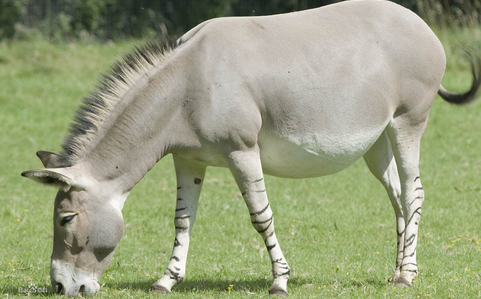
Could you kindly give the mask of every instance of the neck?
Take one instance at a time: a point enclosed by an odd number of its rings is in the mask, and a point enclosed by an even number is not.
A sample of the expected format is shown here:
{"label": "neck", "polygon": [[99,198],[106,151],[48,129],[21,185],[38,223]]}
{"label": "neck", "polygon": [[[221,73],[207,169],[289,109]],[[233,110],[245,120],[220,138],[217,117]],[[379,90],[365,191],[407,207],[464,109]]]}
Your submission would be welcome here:
{"label": "neck", "polygon": [[130,191],[161,158],[175,150],[179,143],[176,139],[186,132],[184,117],[182,110],[182,101],[185,95],[184,80],[182,75],[173,76],[172,68],[166,66],[151,76],[146,76],[141,79],[129,90],[118,109],[110,115],[106,125],[98,132],[98,136],[89,148],[82,162],[88,164],[92,174],[98,181],[111,181],[123,189],[122,193]]}

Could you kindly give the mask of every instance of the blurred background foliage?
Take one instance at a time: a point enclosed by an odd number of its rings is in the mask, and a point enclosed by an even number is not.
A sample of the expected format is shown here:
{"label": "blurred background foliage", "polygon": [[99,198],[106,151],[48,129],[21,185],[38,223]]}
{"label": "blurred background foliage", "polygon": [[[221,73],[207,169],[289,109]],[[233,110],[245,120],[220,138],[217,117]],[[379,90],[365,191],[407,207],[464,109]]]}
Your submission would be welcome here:
{"label": "blurred background foliage", "polygon": [[[337,1],[333,0],[174,0],[0,0],[0,39],[26,39],[32,36],[39,35],[55,40],[68,41],[74,39],[82,39],[113,40],[128,37],[145,37],[150,38],[157,37],[178,36],[203,21],[211,18],[225,16],[246,16],[261,15],[290,12],[326,5]],[[394,0],[398,3],[416,12],[432,26],[451,27],[455,26],[472,27],[480,24],[481,8],[481,0]]]}

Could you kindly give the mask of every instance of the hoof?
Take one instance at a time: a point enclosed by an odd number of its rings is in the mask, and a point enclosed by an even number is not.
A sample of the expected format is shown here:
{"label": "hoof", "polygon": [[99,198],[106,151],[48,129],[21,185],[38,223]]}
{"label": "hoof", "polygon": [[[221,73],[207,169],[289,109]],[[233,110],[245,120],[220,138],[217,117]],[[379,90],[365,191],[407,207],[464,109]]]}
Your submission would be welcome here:
{"label": "hoof", "polygon": [[278,288],[271,287],[269,290],[269,294],[273,296],[286,297],[290,296],[289,295],[285,290]]}
{"label": "hoof", "polygon": [[171,293],[171,291],[164,287],[160,285],[155,285],[155,284],[151,286],[150,291],[150,292],[160,294],[167,294]]}
{"label": "hoof", "polygon": [[406,278],[401,276],[402,277],[397,278],[395,282],[396,284],[396,286],[401,287],[409,287],[411,286],[411,282],[407,279]]}

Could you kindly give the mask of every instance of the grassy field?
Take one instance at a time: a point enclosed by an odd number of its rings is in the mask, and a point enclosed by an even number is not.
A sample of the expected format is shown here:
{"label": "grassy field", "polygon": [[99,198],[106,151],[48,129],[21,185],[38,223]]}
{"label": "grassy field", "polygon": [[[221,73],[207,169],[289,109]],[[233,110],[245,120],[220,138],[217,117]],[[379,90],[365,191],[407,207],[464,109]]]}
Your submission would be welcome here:
{"label": "grassy field", "polygon": [[[276,221],[277,236],[292,270],[288,288],[292,298],[427,298],[468,298],[481,297],[481,132],[481,101],[466,107],[454,107],[437,98],[430,115],[430,122],[422,142],[421,173],[426,195],[423,211],[418,249],[419,276],[411,288],[397,288],[387,283],[394,266],[396,240],[394,214],[384,190],[361,161],[347,170],[329,177],[305,180],[290,180],[266,177],[267,188]],[[35,155],[36,150],[58,151],[74,111],[83,97],[94,87],[100,71],[106,72],[111,62],[140,42],[134,41],[105,44],[74,43],[53,45],[43,41],[0,43],[0,298],[26,297],[22,291],[30,286],[40,291],[30,296],[52,296],[49,277],[49,264],[52,242],[52,208],[56,190],[44,187],[20,177],[20,171],[42,167]],[[169,298],[247,298],[266,297],[271,280],[270,262],[262,240],[251,226],[247,209],[231,175],[226,169],[209,168],[191,244],[185,282],[177,286]],[[171,156],[159,163],[132,192],[124,208],[125,234],[109,266],[100,281],[102,287],[97,297],[158,297],[148,293],[150,285],[162,275],[170,256],[174,235],[173,221],[176,186]],[[466,30],[461,32],[441,31],[439,35],[446,47],[449,63],[443,84],[450,90],[461,91],[469,86],[471,78],[466,61],[457,44],[472,46],[481,45],[481,30]]]}

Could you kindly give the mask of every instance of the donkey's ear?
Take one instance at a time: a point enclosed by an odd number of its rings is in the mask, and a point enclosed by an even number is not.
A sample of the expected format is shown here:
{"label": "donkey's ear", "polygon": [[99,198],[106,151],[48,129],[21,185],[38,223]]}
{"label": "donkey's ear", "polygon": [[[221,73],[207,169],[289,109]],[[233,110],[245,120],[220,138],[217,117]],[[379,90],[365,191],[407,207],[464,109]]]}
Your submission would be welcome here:
{"label": "donkey's ear", "polygon": [[72,175],[64,168],[59,168],[55,169],[45,169],[25,171],[20,175],[29,178],[45,185],[61,188],[67,190],[71,188],[80,189],[85,189],[87,184],[76,178]]}
{"label": "donkey's ear", "polygon": [[38,151],[36,154],[42,162],[43,166],[47,168],[56,168],[61,166],[60,159],[61,161],[61,156],[56,154],[52,152],[44,151]]}

